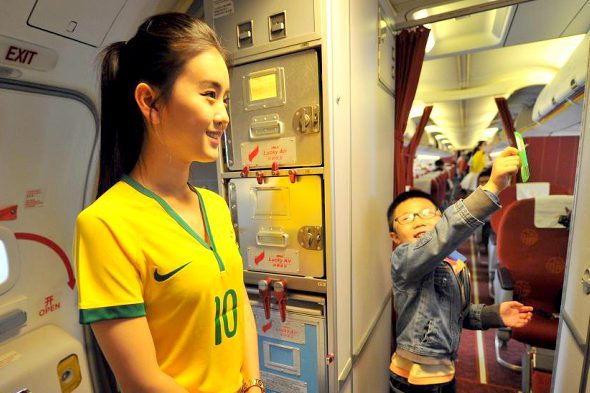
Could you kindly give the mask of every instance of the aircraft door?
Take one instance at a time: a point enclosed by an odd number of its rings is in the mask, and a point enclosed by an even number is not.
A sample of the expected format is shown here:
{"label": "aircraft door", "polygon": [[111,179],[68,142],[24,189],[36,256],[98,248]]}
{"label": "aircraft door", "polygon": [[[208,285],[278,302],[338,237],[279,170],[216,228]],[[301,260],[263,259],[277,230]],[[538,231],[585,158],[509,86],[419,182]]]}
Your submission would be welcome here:
{"label": "aircraft door", "polygon": [[[552,392],[573,392],[586,393],[590,392],[590,318],[590,245],[588,241],[588,234],[590,230],[590,205],[588,197],[590,193],[590,184],[587,180],[590,175],[590,127],[589,106],[584,104],[585,112],[578,156],[576,183],[574,192],[575,196],[571,222],[563,295],[561,306],[556,357],[554,363],[554,371],[552,385]],[[590,93],[586,85],[586,97]]]}
{"label": "aircraft door", "polygon": [[51,393],[92,392],[92,385],[84,345],[84,332],[78,321],[77,297],[75,273],[71,253],[75,218],[83,207],[91,167],[90,163],[97,136],[96,118],[87,106],[65,92],[56,93],[32,86],[0,84],[0,391],[10,393],[23,391]]}

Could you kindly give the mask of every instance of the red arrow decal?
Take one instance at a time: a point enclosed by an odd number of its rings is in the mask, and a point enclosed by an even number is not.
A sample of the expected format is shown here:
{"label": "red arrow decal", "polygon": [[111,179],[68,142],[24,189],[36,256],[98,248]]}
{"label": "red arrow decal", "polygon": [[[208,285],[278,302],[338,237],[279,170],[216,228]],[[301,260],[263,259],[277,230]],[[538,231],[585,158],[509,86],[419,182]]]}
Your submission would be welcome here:
{"label": "red arrow decal", "polygon": [[70,262],[66,254],[56,243],[49,239],[39,235],[30,233],[15,233],[15,237],[18,239],[25,240],[35,241],[47,246],[57,253],[63,263],[68,275],[68,286],[73,290],[75,286],[75,279],[72,267]]}
{"label": "red arrow decal", "polygon": [[267,324],[263,325],[262,328],[262,329],[265,334],[272,326],[273,321],[271,319]]}
{"label": "red arrow decal", "polygon": [[0,209],[0,221],[15,220],[17,217],[17,211],[18,205],[14,205]]}
{"label": "red arrow decal", "polygon": [[258,145],[249,153],[248,157],[250,162],[258,155],[259,151],[259,147]]}
{"label": "red arrow decal", "polygon": [[254,261],[257,266],[262,260],[263,260],[265,256],[265,252],[263,250],[259,255],[254,258]]}

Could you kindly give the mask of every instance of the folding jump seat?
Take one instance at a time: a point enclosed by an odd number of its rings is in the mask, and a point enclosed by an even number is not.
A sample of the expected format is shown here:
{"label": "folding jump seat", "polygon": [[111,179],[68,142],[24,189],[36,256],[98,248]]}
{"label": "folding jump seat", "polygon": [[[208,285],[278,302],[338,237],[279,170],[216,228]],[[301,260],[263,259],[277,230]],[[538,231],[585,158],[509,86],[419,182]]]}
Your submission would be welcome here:
{"label": "folding jump seat", "polygon": [[534,307],[534,317],[526,327],[515,329],[499,328],[496,337],[496,359],[502,365],[515,370],[521,369],[521,367],[504,361],[500,356],[500,347],[512,338],[525,344],[526,352],[522,358],[522,392],[530,392],[531,375],[534,369],[551,372],[556,341],[569,233],[558,221],[561,216],[566,214],[566,207],[571,209],[574,196],[564,195],[545,196],[514,201],[506,209],[500,220],[497,238],[497,250],[499,265],[497,275],[496,304],[513,299]]}

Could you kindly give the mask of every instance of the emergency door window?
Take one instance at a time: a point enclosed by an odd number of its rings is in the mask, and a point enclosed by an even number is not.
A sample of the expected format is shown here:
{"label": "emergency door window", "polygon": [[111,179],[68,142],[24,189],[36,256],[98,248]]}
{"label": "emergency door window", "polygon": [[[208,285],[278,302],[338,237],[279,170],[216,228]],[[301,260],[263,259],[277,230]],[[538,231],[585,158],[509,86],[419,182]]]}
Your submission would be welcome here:
{"label": "emergency door window", "polygon": [[0,287],[1,289],[2,285],[8,281],[9,269],[8,260],[8,256],[5,244],[1,239],[0,241]]}

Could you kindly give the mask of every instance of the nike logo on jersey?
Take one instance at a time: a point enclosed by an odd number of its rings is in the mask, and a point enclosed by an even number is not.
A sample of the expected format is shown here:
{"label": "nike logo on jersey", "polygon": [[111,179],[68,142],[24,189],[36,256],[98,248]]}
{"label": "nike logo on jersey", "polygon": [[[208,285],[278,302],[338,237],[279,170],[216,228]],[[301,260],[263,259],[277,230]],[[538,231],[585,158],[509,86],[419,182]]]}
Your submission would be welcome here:
{"label": "nike logo on jersey", "polygon": [[185,267],[192,262],[192,261],[185,264],[166,274],[159,274],[157,270],[157,267],[154,271],[154,279],[159,282],[162,282],[167,280],[177,273]]}

